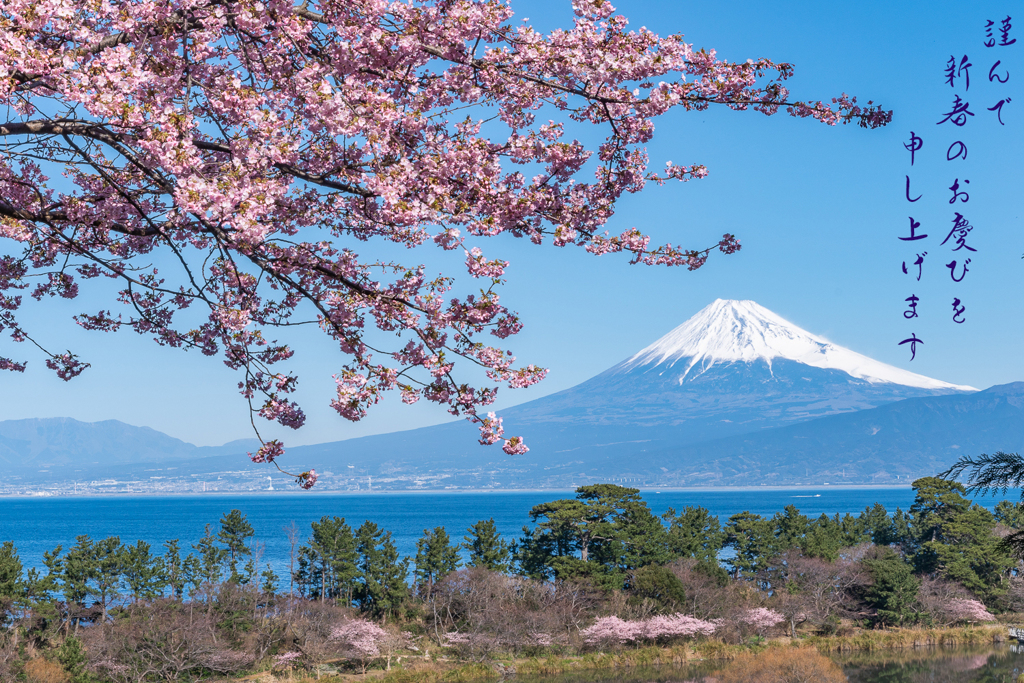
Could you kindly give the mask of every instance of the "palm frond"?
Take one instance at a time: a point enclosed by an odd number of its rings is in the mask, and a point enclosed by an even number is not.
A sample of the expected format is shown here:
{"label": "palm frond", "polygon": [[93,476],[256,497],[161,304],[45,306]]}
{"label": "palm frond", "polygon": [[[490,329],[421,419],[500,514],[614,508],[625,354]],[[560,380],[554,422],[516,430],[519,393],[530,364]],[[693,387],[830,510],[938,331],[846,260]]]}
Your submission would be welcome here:
{"label": "palm frond", "polygon": [[1024,482],[1024,459],[1018,454],[999,451],[992,454],[982,454],[976,457],[964,456],[948,469],[938,475],[941,479],[954,480],[966,474],[967,478],[966,488],[969,493],[985,495],[990,492],[1004,494],[1010,488],[1021,487]]}

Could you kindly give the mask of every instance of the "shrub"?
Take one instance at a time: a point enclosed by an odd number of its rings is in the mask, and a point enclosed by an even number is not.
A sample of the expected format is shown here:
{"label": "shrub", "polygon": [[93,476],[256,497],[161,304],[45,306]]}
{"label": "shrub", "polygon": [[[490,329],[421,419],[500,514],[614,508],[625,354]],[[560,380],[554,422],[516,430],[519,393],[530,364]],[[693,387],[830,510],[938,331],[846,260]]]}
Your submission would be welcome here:
{"label": "shrub", "polygon": [[62,667],[58,664],[42,658],[37,658],[29,661],[25,664],[24,669],[25,678],[28,683],[67,683],[68,678]]}

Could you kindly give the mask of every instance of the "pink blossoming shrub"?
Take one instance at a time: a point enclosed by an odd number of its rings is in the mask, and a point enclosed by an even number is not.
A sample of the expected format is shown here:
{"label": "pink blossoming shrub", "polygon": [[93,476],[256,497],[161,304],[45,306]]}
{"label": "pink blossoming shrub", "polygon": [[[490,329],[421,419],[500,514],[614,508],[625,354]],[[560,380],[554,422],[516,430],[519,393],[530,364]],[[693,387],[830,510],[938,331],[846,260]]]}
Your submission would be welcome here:
{"label": "pink blossoming shrub", "polygon": [[629,642],[638,642],[642,640],[663,640],[694,637],[698,635],[710,636],[716,629],[716,624],[680,614],[670,615],[660,615],[637,621],[629,621],[613,616],[599,618],[594,624],[580,632],[584,642],[592,645],[603,644],[623,644]]}
{"label": "pink blossoming shrub", "polygon": [[777,611],[766,608],[756,608],[747,610],[739,616],[738,620],[756,633],[762,635],[770,629],[785,620],[785,616]]}
{"label": "pink blossoming shrub", "polygon": [[988,611],[986,607],[978,600],[972,599],[955,598],[949,601],[946,611],[950,619],[954,623],[972,623],[993,621],[997,618]]}
{"label": "pink blossoming shrub", "polygon": [[383,628],[371,622],[360,619],[352,619],[332,628],[330,639],[342,645],[343,651],[349,658],[359,661],[363,671],[365,673],[367,663],[380,655],[380,647],[387,639],[389,635]]}

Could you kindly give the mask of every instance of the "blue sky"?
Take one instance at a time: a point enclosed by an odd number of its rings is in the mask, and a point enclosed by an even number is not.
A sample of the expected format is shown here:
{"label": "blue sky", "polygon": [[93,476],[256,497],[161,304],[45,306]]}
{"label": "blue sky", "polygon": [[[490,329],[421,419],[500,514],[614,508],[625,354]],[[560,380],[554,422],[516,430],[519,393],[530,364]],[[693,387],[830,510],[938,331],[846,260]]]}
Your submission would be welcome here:
{"label": "blue sky", "polygon": [[[703,248],[728,231],[739,235],[744,249],[735,256],[712,258],[701,271],[630,266],[619,256],[592,257],[577,249],[554,249],[509,239],[482,241],[483,253],[512,261],[502,299],[521,314],[526,330],[508,343],[521,360],[550,367],[550,377],[532,390],[501,390],[499,408],[573,386],[633,354],[717,298],[752,299],[804,328],[868,356],[936,378],[980,388],[1024,379],[1024,315],[1020,172],[1024,101],[1019,84],[1024,82],[1024,14],[1011,32],[1017,46],[983,48],[985,20],[1001,20],[1012,12],[1011,2],[698,3],[622,0],[615,5],[631,22],[662,34],[683,33],[688,41],[733,60],[762,57],[794,63],[797,72],[789,85],[795,98],[824,99],[846,92],[895,110],[893,124],[881,130],[826,126],[806,120],[721,109],[662,117],[649,150],[653,162],[704,163],[711,172],[705,180],[651,189],[620,202],[612,233],[636,225],[659,241]],[[29,320],[55,348],[71,347],[94,367],[67,385],[45,370],[37,357],[24,375],[2,375],[1,418],[67,416],[89,421],[112,419],[150,427],[203,446],[251,436],[245,405],[235,390],[236,377],[217,360],[158,347],[137,335],[83,333],[70,322],[69,315],[91,307],[89,299],[29,313]],[[386,402],[360,424],[346,422],[329,409],[334,373],[342,363],[331,344],[314,334],[296,339],[299,398],[310,419],[301,431],[267,429],[294,446],[416,427],[451,419],[440,407]],[[977,249],[964,282],[952,283],[944,264],[963,254],[938,245],[951,226],[950,186],[955,178],[970,180],[970,201],[959,209],[975,227],[967,243]],[[973,64],[967,100],[976,115],[962,129],[936,124],[951,105],[955,91],[942,81],[946,60],[967,54]],[[512,1],[515,12],[543,30],[571,24],[569,0]],[[405,260],[461,273],[458,260],[434,252],[403,254]],[[924,248],[929,252],[920,284],[900,272],[900,263]],[[930,239],[910,246],[896,239],[907,232],[913,214]],[[925,139],[913,169],[903,145],[913,130]],[[997,58],[1011,74],[1006,86],[988,83],[988,69]],[[957,138],[969,145],[966,161],[947,162],[946,147]],[[914,332],[924,342],[915,361],[897,342]],[[918,320],[904,320],[905,297],[920,296]],[[923,199],[912,207],[903,197],[906,173]],[[966,324],[952,323],[952,297],[966,304]],[[986,108],[1009,96],[1001,126]]]}

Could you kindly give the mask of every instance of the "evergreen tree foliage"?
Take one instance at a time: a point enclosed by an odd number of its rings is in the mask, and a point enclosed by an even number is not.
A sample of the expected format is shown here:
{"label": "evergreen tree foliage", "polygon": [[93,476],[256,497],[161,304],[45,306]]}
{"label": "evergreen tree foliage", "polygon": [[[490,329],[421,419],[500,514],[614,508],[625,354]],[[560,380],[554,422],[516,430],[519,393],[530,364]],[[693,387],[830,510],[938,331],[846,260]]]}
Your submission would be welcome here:
{"label": "evergreen tree foliage", "polygon": [[895,551],[885,547],[873,558],[865,559],[864,564],[871,577],[872,582],[865,594],[866,602],[876,610],[878,622],[887,625],[902,625],[912,623],[918,620],[919,614],[914,610],[921,581],[914,576],[911,568]]}
{"label": "evergreen tree foliage", "polygon": [[228,580],[234,583],[238,583],[244,578],[237,570],[238,563],[242,557],[251,557],[252,553],[248,545],[249,541],[254,535],[254,530],[240,511],[233,508],[229,513],[225,514],[220,521],[221,527],[216,539],[225,546],[229,575]]}
{"label": "evergreen tree foliage", "polygon": [[206,524],[205,529],[205,534],[193,548],[200,554],[193,568],[197,570],[194,576],[196,580],[194,584],[197,587],[204,584],[213,585],[218,583],[223,573],[223,564],[228,552],[216,545],[218,539],[213,533],[211,524]]}
{"label": "evergreen tree foliage", "polygon": [[467,530],[469,535],[465,536],[462,546],[469,554],[466,564],[469,567],[481,567],[492,571],[506,573],[512,571],[512,549],[498,532],[493,518],[478,521]]}
{"label": "evergreen tree foliage", "polygon": [[638,489],[608,484],[597,484],[578,487],[575,499],[564,499],[538,505],[531,509],[530,515],[536,526],[531,530],[525,527],[517,558],[522,573],[529,576],[552,576],[558,579],[586,579],[608,587],[622,587],[627,571],[647,564],[662,563],[672,558],[665,529],[640,497]]}
{"label": "evergreen tree foliage", "polygon": [[994,508],[993,513],[997,521],[1015,530],[1020,530],[1024,529],[1024,504],[1003,500],[998,503]]}
{"label": "evergreen tree foliage", "polygon": [[777,547],[782,548],[796,547],[800,541],[808,532],[811,526],[809,518],[799,512],[795,506],[791,504],[786,506],[781,512],[775,514],[772,519]]}
{"label": "evergreen tree foliage", "polygon": [[279,577],[273,570],[270,564],[268,563],[265,570],[261,573],[262,583],[260,587],[262,592],[272,597],[276,592],[279,581]]}
{"label": "evergreen tree foliage", "polygon": [[7,541],[0,545],[0,627],[7,626],[15,605],[25,597],[26,588],[23,577],[23,567],[13,542]]}
{"label": "evergreen tree foliage", "polygon": [[731,516],[725,528],[726,535],[726,546],[733,548],[735,556],[727,561],[735,577],[753,577],[766,568],[768,560],[778,554],[780,550],[775,533],[775,521],[750,512],[746,511]]}
{"label": "evergreen tree foliage", "polygon": [[180,553],[179,543],[177,539],[164,542],[165,551],[162,562],[166,586],[170,588],[171,595],[179,600],[183,599],[187,580],[186,573]]}
{"label": "evergreen tree foliage", "polygon": [[669,555],[674,558],[696,558],[702,563],[718,563],[718,555],[725,543],[726,535],[718,518],[703,507],[686,506],[680,514],[670,507],[662,516],[669,525],[666,537]]}
{"label": "evergreen tree foliage", "polygon": [[22,573],[23,567],[16,549],[12,541],[5,541],[0,547],[0,599],[12,599],[20,596],[24,589]]}
{"label": "evergreen tree foliage", "polygon": [[152,599],[162,595],[164,587],[168,584],[165,573],[164,562],[158,557],[152,555],[149,544],[140,540],[133,546],[125,546],[123,561],[123,578],[134,601]]}
{"label": "evergreen tree foliage", "polygon": [[567,543],[558,543],[555,535],[543,529],[532,528],[524,525],[522,529],[522,535],[515,549],[514,557],[520,574],[534,580],[543,581],[552,578],[553,574],[551,563],[557,552],[561,551],[565,554],[571,551]]}
{"label": "evergreen tree foliage", "polygon": [[925,477],[912,483],[917,495],[911,511],[916,552],[913,558],[914,568],[922,574],[935,574],[959,583],[975,594],[990,601],[1005,592],[1008,573],[1014,564],[1008,550],[994,533],[996,520],[992,513],[965,498],[966,490],[962,484],[935,477]]}
{"label": "evergreen tree foliage", "polygon": [[432,596],[434,583],[438,580],[457,570],[461,563],[458,552],[458,547],[453,545],[444,527],[440,526],[430,530],[425,529],[422,538],[417,541],[417,552],[415,558],[415,577],[417,582],[425,591],[427,600]]}
{"label": "evergreen tree foliage", "polygon": [[88,657],[80,640],[74,634],[64,638],[56,653],[57,659],[67,675],[69,683],[94,683],[96,680],[87,669]]}
{"label": "evergreen tree foliage", "polygon": [[649,565],[634,570],[630,575],[627,588],[634,599],[647,599],[653,601],[658,607],[660,612],[669,614],[681,612],[686,607],[686,593],[683,585],[671,570],[664,566],[656,565]]}
{"label": "evergreen tree foliage", "polygon": [[794,538],[791,544],[780,542],[780,548],[799,547],[805,555],[835,561],[839,556],[841,549],[870,542],[871,536],[864,518],[856,518],[848,514],[841,516],[837,513],[832,517],[823,514],[809,525],[803,538]]}
{"label": "evergreen tree foliage", "polygon": [[861,516],[863,527],[866,534],[870,535],[871,542],[880,546],[887,546],[899,541],[892,517],[888,513],[885,507],[878,502],[873,505],[866,507]]}
{"label": "evergreen tree foliage", "polygon": [[357,550],[359,557],[358,565],[361,582],[356,590],[355,598],[361,610],[377,616],[387,617],[393,614],[402,606],[408,595],[405,579],[408,573],[408,558],[401,559],[393,541],[391,532],[381,530],[374,522],[366,521],[356,532]]}
{"label": "evergreen tree foliage", "polygon": [[108,607],[117,595],[125,565],[125,551],[118,537],[111,537],[95,542],[87,535],[76,536],[76,545],[71,548],[63,559],[63,579],[64,593],[67,601],[81,605],[98,604],[102,611],[102,618],[106,620]]}
{"label": "evergreen tree foliage", "polygon": [[340,601],[347,606],[351,605],[359,571],[357,564],[356,538],[344,518],[323,516],[320,521],[311,523],[312,534],[306,545],[300,548],[295,579],[301,593],[311,599]]}

